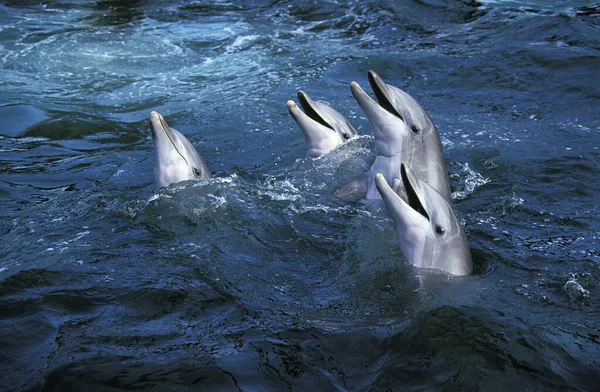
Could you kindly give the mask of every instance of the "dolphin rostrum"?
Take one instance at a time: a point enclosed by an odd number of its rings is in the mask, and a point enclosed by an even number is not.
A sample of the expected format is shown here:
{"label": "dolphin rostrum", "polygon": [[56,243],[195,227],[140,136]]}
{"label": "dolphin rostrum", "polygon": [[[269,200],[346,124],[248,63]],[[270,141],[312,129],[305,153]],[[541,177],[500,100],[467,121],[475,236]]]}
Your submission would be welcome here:
{"label": "dolphin rostrum", "polygon": [[155,162],[154,169],[156,190],[171,184],[192,179],[211,179],[211,174],[208,168],[196,150],[184,135],[169,126],[161,114],[153,110],[150,114],[150,122],[154,144],[155,156]]}
{"label": "dolphin rostrum", "polygon": [[[392,180],[399,177],[401,163],[405,163],[412,168],[418,178],[434,187],[447,201],[451,201],[449,181],[439,135],[437,129],[428,115],[411,96],[398,88],[387,84],[372,70],[368,74],[369,81],[378,101],[373,100],[355,81],[350,84],[352,93],[366,115],[373,128],[376,152],[377,156],[369,171],[356,178],[339,190],[335,195],[343,197],[348,196],[362,197],[366,195],[366,199],[380,199],[374,180],[376,174],[381,173],[388,183],[392,185]],[[402,189],[396,190],[402,194]]]}
{"label": "dolphin rostrum", "polygon": [[316,158],[324,154],[358,134],[357,132],[344,116],[326,104],[314,101],[303,91],[298,91],[298,99],[304,111],[303,113],[292,99],[287,102],[288,111],[299,126],[306,138],[308,148],[306,156],[310,158]]}
{"label": "dolphin rostrum", "polygon": [[399,245],[404,255],[412,265],[422,268],[439,269],[453,275],[467,275],[471,273],[473,268],[467,239],[460,223],[446,199],[430,185],[416,178],[408,166],[401,164],[401,180],[394,178],[395,182],[401,181],[406,193],[407,203],[395,192],[390,187],[382,174],[377,173],[375,177],[376,186],[382,197],[395,225]]}

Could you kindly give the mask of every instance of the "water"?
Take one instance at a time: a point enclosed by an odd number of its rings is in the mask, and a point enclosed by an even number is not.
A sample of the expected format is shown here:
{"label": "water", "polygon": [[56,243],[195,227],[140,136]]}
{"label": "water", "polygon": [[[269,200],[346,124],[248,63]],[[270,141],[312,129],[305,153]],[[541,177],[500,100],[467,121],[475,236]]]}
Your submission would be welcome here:
{"label": "water", "polygon": [[[462,1],[357,1],[131,2],[54,1],[4,1],[0,6],[0,234],[0,390],[412,390],[593,390],[600,375],[600,185],[600,116],[600,6],[580,1]],[[342,201],[331,194],[371,164],[375,152],[369,124],[348,90],[352,80],[370,91],[365,73],[370,69],[413,95],[436,122],[444,145],[457,211],[469,238],[476,273],[462,279],[426,273],[406,264],[398,247],[391,220],[381,204]],[[153,148],[148,122],[149,111],[159,111],[195,145],[215,175],[213,181],[182,183],[157,193],[153,186]],[[284,106],[301,89],[345,114],[363,136],[315,161],[305,160],[304,138]]]}

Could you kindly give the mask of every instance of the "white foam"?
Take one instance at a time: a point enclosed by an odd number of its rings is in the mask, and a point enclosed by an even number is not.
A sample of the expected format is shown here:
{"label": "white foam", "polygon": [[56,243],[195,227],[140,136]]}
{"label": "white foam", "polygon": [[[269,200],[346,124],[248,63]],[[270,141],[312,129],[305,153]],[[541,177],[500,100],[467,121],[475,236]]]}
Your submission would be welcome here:
{"label": "white foam", "polygon": [[574,300],[580,300],[585,299],[589,297],[589,291],[583,287],[577,279],[573,273],[565,284],[563,288],[569,297]]}
{"label": "white foam", "polygon": [[226,47],[226,53],[230,53],[234,51],[242,49],[246,47],[251,43],[257,40],[257,39],[261,37],[257,35],[249,35],[245,36],[238,36],[234,41],[234,42]]}
{"label": "white foam", "polygon": [[457,190],[452,193],[452,199],[456,200],[460,200],[464,199],[473,193],[475,189],[486,184],[490,182],[490,179],[484,177],[479,173],[470,168],[469,163],[464,163],[459,171],[458,175],[461,180],[461,189]]}

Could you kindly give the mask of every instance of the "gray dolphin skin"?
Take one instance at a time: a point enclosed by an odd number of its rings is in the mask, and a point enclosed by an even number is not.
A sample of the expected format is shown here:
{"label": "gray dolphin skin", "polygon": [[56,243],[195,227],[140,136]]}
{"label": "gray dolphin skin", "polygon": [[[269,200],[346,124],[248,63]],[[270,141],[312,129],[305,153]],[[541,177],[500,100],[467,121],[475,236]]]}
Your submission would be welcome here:
{"label": "gray dolphin skin", "polygon": [[155,175],[155,185],[156,189],[169,186],[171,184],[192,179],[211,179],[211,174],[208,168],[196,150],[184,135],[169,126],[161,114],[152,110],[150,114],[150,124],[154,143],[155,157],[154,173]]}
{"label": "gray dolphin skin", "polygon": [[403,253],[410,263],[419,268],[440,269],[450,274],[459,276],[471,274],[473,268],[468,243],[464,232],[451,207],[445,198],[430,185],[417,179],[408,166],[401,164],[401,180],[397,178],[393,182],[401,181],[406,191],[408,202],[404,201],[388,184],[383,175],[379,173],[375,175],[375,183],[395,224],[398,242]]}
{"label": "gray dolphin skin", "polygon": [[352,93],[366,115],[373,129],[377,157],[369,170],[347,184],[335,194],[341,197],[365,197],[369,199],[380,199],[381,197],[375,186],[374,180],[376,173],[381,173],[390,185],[393,179],[399,177],[401,163],[405,163],[413,168],[418,178],[434,187],[447,201],[451,201],[450,188],[445,161],[438,131],[429,116],[411,96],[398,88],[388,85],[373,71],[369,71],[368,76],[370,84],[378,101],[373,100],[355,81],[350,84]]}
{"label": "gray dolphin skin", "polygon": [[303,91],[298,91],[298,98],[304,112],[291,99],[287,103],[288,111],[296,122],[304,134],[307,142],[307,152],[306,156],[310,158],[318,158],[358,134],[357,132],[344,116],[326,104],[314,101]]}

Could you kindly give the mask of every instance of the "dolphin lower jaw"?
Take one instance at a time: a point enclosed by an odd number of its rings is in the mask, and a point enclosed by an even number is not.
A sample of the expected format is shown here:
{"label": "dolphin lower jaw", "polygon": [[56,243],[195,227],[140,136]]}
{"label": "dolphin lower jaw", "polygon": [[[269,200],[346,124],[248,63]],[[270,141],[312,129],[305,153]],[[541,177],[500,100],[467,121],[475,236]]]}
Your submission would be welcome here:
{"label": "dolphin lower jaw", "polygon": [[334,132],[333,128],[329,124],[322,120],[318,121],[304,112],[291,100],[288,104],[288,109],[290,113],[296,122],[304,133],[311,132],[325,133]]}
{"label": "dolphin lower jaw", "polygon": [[305,129],[310,128],[314,126],[315,122],[309,117],[298,107],[296,103],[291,100],[290,99],[287,103],[288,110],[290,114],[294,120],[298,125],[304,134],[305,133]]}
{"label": "dolphin lower jaw", "polygon": [[429,233],[429,222],[420,214],[405,204],[405,208],[396,209],[392,216],[396,229],[398,244],[403,254],[409,263],[417,267],[424,268],[431,268],[431,260],[428,237]]}
{"label": "dolphin lower jaw", "polygon": [[351,91],[355,99],[363,111],[369,119],[376,117],[380,113],[384,112],[388,113],[384,109],[363,90],[358,83],[352,81],[351,86]]}
{"label": "dolphin lower jaw", "polygon": [[335,143],[335,145],[340,144],[341,140],[340,136],[334,131],[330,128],[325,127],[318,123],[308,119],[308,122],[303,123],[304,126],[300,126],[301,129],[307,140],[308,144],[318,144],[322,142],[325,144],[330,144]]}
{"label": "dolphin lower jaw", "polygon": [[307,138],[307,157],[312,158],[316,158],[321,156],[329,152],[338,146],[343,143],[343,142],[337,133],[333,133],[324,138]]}
{"label": "dolphin lower jaw", "polygon": [[412,228],[408,228],[402,231],[403,232],[397,231],[398,242],[403,254],[409,263],[417,267],[424,265],[424,261],[426,241],[422,231],[415,227]]}
{"label": "dolphin lower jaw", "polygon": [[339,134],[316,123],[316,126],[308,128],[301,128],[305,136],[307,145],[307,157],[314,158],[318,157],[327,153],[339,145],[343,143]]}
{"label": "dolphin lower jaw", "polygon": [[328,152],[335,147],[343,142],[340,137],[331,127],[322,125],[320,122],[316,121],[304,112],[292,101],[288,101],[288,109],[293,118],[296,122],[306,138],[307,146],[307,157],[312,158],[316,158]]}

